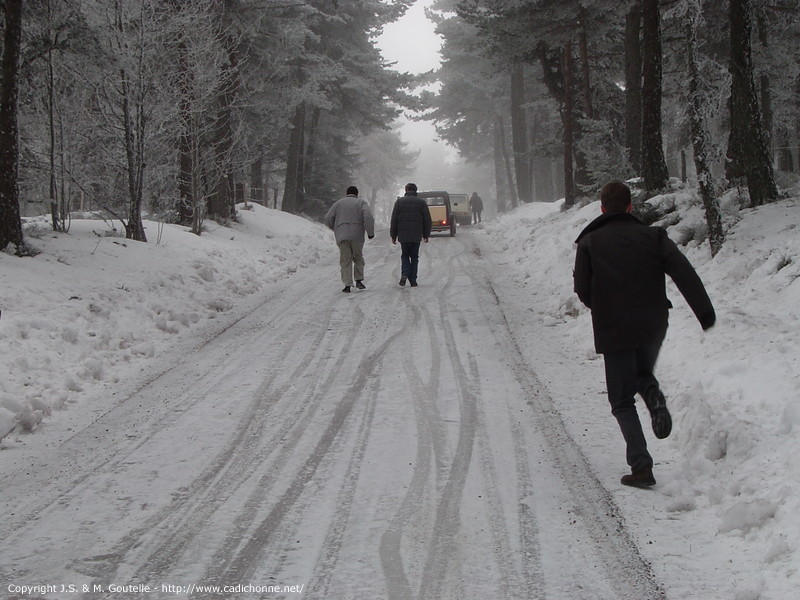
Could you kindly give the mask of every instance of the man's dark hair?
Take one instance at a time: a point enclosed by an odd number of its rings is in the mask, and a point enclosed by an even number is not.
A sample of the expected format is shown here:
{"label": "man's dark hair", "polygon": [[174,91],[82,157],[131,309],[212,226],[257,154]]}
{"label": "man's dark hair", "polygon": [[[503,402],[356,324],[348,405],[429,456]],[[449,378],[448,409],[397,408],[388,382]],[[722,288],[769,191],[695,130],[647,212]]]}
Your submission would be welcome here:
{"label": "man's dark hair", "polygon": [[416,194],[417,190],[417,188],[416,184],[412,183],[408,183],[405,187],[405,191],[407,192],[411,192],[415,194]]}
{"label": "man's dark hair", "polygon": [[600,194],[601,206],[608,212],[613,212],[622,213],[626,212],[631,203],[631,192],[628,186],[620,181],[616,180],[608,183],[603,187]]}
{"label": "man's dark hair", "polygon": [[348,195],[352,195],[357,196],[358,194],[358,188],[355,186],[349,186],[347,189],[346,194]]}

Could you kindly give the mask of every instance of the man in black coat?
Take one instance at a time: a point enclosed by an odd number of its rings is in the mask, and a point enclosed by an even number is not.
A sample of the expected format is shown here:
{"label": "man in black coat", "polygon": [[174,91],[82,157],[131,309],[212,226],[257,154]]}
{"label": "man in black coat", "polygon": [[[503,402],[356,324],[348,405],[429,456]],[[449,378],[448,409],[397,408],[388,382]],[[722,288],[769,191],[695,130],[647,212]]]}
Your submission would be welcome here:
{"label": "man in black coat", "polygon": [[661,440],[671,433],[672,423],[665,399],[653,371],[668,326],[668,311],[672,306],[666,295],[665,275],[670,275],[705,330],[713,326],[716,318],[714,309],[701,280],[688,260],[671,240],[663,227],[647,227],[631,214],[631,190],[621,181],[611,181],[601,191],[601,215],[586,227],[578,237],[574,276],[574,289],[579,298],[591,311],[596,351],[604,356],[608,398],[626,443],[626,457],[632,473],[622,477],[621,484],[648,488],[656,483],[652,473],[653,459],[649,453],[635,405],[635,393],[640,394],[649,410],[655,436]]}
{"label": "man in black coat", "polygon": [[419,251],[421,241],[428,242],[432,225],[431,215],[426,202],[417,196],[417,185],[409,182],[405,187],[405,196],[397,198],[392,213],[390,227],[390,236],[394,245],[399,239],[401,246],[401,277],[398,285],[405,286],[407,280],[413,288],[417,286]]}

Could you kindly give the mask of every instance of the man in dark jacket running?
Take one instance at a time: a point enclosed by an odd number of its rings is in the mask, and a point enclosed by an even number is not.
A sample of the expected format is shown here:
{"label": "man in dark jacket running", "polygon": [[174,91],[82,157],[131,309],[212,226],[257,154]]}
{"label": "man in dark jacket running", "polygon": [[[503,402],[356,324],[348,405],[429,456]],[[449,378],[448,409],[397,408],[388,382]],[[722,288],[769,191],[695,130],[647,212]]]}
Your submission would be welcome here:
{"label": "man in dark jacket running", "polygon": [[405,195],[397,199],[392,212],[390,227],[390,236],[394,245],[399,239],[401,246],[401,277],[398,285],[405,286],[407,280],[413,288],[417,285],[419,250],[421,241],[428,242],[432,225],[431,215],[426,202],[417,196],[417,185],[409,182],[405,187]]}
{"label": "man in dark jacket running", "polygon": [[641,394],[650,413],[654,434],[661,440],[671,433],[672,420],[653,370],[668,327],[668,310],[672,306],[666,295],[665,275],[669,275],[687,301],[704,330],[713,326],[716,318],[713,306],[697,273],[662,227],[647,227],[631,214],[631,190],[621,181],[611,181],[601,191],[601,215],[587,226],[578,237],[574,276],[574,289],[580,299],[591,311],[596,351],[604,356],[608,398],[626,443],[626,458],[632,472],[621,478],[621,484],[648,488],[656,483],[652,470],[653,460],[649,453],[635,405],[635,393]]}

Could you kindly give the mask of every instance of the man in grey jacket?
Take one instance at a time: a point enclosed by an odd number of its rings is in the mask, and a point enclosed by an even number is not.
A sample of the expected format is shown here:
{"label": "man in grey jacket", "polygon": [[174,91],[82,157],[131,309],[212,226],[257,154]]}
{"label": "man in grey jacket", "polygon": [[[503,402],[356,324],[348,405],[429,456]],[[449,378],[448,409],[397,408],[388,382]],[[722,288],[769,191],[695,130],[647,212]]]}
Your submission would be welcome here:
{"label": "man in grey jacket", "polygon": [[369,239],[374,239],[374,218],[368,203],[358,197],[358,190],[354,185],[347,188],[347,195],[334,203],[325,216],[325,224],[335,232],[335,239],[340,251],[340,258],[341,278],[344,285],[343,292],[350,293],[354,278],[357,289],[366,289],[364,282],[364,269],[365,263],[363,255],[364,237],[365,231]]}

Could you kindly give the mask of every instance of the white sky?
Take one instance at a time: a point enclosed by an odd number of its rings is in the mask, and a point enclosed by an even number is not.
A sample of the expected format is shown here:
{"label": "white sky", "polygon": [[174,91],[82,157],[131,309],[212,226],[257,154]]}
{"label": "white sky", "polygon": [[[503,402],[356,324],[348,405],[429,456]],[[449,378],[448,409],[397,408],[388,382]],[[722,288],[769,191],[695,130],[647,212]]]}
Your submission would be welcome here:
{"label": "white sky", "polygon": [[[378,39],[378,46],[387,61],[395,62],[394,68],[401,72],[422,73],[438,68],[440,64],[438,51],[441,45],[441,38],[434,33],[434,24],[426,18],[424,9],[432,4],[432,0],[417,0],[400,20],[384,27],[384,32]],[[403,139],[416,148],[427,144],[436,137],[435,129],[430,122],[413,122],[401,118]]]}
{"label": "white sky", "polygon": [[426,18],[424,9],[432,4],[432,0],[417,0],[400,20],[384,27],[384,32],[378,39],[379,48],[386,59],[396,63],[395,68],[401,71],[416,73],[422,73],[439,67],[439,57],[438,52],[441,45],[441,38],[434,33],[434,24]]}

